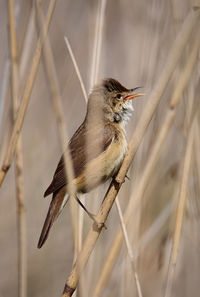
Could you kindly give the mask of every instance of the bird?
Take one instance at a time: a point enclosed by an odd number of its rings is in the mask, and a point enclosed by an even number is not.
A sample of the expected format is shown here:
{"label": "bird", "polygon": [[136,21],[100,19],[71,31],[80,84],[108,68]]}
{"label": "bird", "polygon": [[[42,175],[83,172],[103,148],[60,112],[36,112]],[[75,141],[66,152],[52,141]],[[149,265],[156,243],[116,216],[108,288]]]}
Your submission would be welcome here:
{"label": "bird", "polygon": [[[134,109],[132,103],[132,99],[145,95],[141,93],[135,93],[140,87],[128,89],[115,79],[111,78],[107,78],[102,80],[94,86],[88,97],[87,112],[83,122],[74,134],[68,144],[68,149],[72,162],[74,177],[72,181],[76,188],[76,193],[86,193],[98,186],[100,184],[105,182],[116,175],[123,161],[127,148],[126,132],[125,127]],[[47,239],[50,230],[53,224],[65,205],[70,195],[68,191],[68,183],[65,171],[64,155],[62,155],[55,171],[52,181],[44,194],[44,198],[52,193],[52,199],[49,208],[42,230],[38,243],[38,248],[41,248]],[[79,203],[89,215],[95,221],[94,217],[84,206],[77,197]]]}

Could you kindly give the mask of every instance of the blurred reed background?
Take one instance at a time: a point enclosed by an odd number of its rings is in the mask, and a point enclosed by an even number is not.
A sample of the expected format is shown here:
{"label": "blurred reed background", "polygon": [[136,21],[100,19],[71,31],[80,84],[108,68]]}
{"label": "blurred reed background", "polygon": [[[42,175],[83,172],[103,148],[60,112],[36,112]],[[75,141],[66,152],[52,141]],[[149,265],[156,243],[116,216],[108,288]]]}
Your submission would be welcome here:
{"label": "blurred reed background", "polygon": [[[84,224],[72,223],[69,203],[52,229],[48,241],[40,251],[36,247],[43,222],[50,202],[49,198],[43,199],[43,194],[49,183],[63,149],[60,141],[58,119],[63,113],[66,126],[66,143],[84,118],[86,110],[86,102],[71,58],[64,39],[66,35],[72,48],[87,94],[96,80],[106,77],[116,78],[127,87],[144,86],[145,97],[134,101],[134,113],[127,127],[129,140],[142,118],[144,110],[149,107],[148,101],[156,96],[155,85],[159,91],[159,79],[169,72],[169,80],[160,97],[160,102],[143,137],[128,174],[129,178],[122,187],[118,196],[118,206],[121,205],[122,219],[127,237],[121,235],[119,214],[114,204],[106,223],[107,230],[103,229],[100,237],[81,276],[80,285],[74,295],[83,297],[160,296],[199,296],[199,282],[200,264],[199,247],[200,241],[199,226],[200,162],[199,156],[200,144],[200,114],[199,110],[200,74],[199,46],[200,42],[199,18],[198,9],[200,2],[190,0],[153,1],[110,0],[82,1],[62,0],[56,1],[42,0],[38,1],[10,0],[0,2],[0,70],[0,164],[1,168],[9,151],[8,146],[13,130],[13,113],[16,119],[19,101],[26,97],[29,101],[17,149],[16,157],[4,180],[0,189],[0,296],[60,296],[67,278],[71,271],[74,259],[76,243],[74,233],[78,227],[80,232],[78,249],[82,249],[82,244],[93,222],[78,209],[78,217]],[[83,197],[89,210],[97,212],[108,187],[107,183]],[[38,39],[47,14],[50,10],[48,37],[50,48],[47,43],[40,60],[41,45]],[[32,81],[33,89],[27,87],[32,65],[36,76]],[[96,41],[99,54],[99,67],[97,58],[93,60]],[[102,31],[96,32],[96,25],[99,19]],[[60,124],[61,137],[65,127]]]}

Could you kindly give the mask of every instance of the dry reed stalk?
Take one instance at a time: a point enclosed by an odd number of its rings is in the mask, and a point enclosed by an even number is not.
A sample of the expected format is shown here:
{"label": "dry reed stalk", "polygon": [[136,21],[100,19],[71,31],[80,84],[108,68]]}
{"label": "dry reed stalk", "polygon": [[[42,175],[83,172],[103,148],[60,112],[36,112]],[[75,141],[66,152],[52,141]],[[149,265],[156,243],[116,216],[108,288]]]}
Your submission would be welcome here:
{"label": "dry reed stalk", "polygon": [[[96,23],[94,35],[94,40],[92,57],[92,61],[90,77],[90,84],[89,88],[91,90],[96,83],[97,83],[100,63],[101,51],[102,49],[103,31],[105,16],[105,9],[107,1],[108,0],[99,0],[98,2],[98,6],[96,16]],[[91,283],[93,278],[94,268],[96,265],[95,261],[90,261],[87,271],[87,284],[89,288],[90,288],[92,284]],[[93,118],[90,118],[89,125],[88,127],[102,122],[102,112],[101,110],[98,114],[98,119],[97,117]],[[90,146],[90,142],[95,135],[88,135],[87,142],[87,150],[89,153]],[[93,200],[93,208],[99,199],[88,199],[92,202]],[[97,145],[94,149],[98,155],[98,150],[100,153],[101,148]],[[89,198],[95,194],[92,193],[88,194]],[[99,134],[103,133],[103,124],[101,128],[102,130]],[[86,169],[89,174],[90,169],[86,168]],[[98,195],[97,191],[94,196]]]}
{"label": "dry reed stalk", "polygon": [[107,0],[99,0],[99,5],[97,15],[96,25],[95,29],[94,44],[92,62],[91,72],[90,81],[90,90],[96,82],[97,82],[99,70],[99,65],[101,53],[102,44],[103,34],[103,28],[105,15],[105,11]]}
{"label": "dry reed stalk", "polygon": [[190,167],[192,156],[194,137],[194,125],[195,121],[193,119],[191,126],[188,137],[185,153],[183,161],[183,170],[182,177],[180,185],[180,190],[178,200],[176,217],[175,228],[173,238],[172,250],[171,251],[169,263],[169,268],[167,278],[167,283],[164,296],[167,297],[171,296],[171,291],[174,277],[177,260],[178,252],[179,250],[181,233],[185,208],[185,200],[186,202],[188,183],[189,179]]}
{"label": "dry reed stalk", "polygon": [[[176,113],[176,109],[181,99],[181,95],[189,80],[197,57],[199,45],[197,40],[196,44],[195,44],[185,67],[176,85],[176,88],[174,92],[170,101],[168,109],[160,131],[158,135],[152,148],[151,153],[147,161],[146,166],[138,185],[135,191],[134,196],[130,198],[129,203],[126,209],[124,217],[125,224],[127,224],[134,212],[143,194],[147,184],[151,176],[154,165],[159,155],[159,153],[166,138],[173,121]],[[107,280],[120,248],[122,240],[122,233],[120,229],[119,229],[115,238],[112,246],[109,252],[104,265],[94,292],[94,297],[98,297]]]}
{"label": "dry reed stalk", "polygon": [[[43,50],[44,54],[44,65],[46,70],[45,72],[47,76],[48,85],[50,89],[52,95],[51,97],[55,115],[57,122],[61,149],[64,153],[63,152],[65,166],[65,170],[68,182],[68,190],[69,194],[72,199],[70,199],[70,205],[73,230],[74,240],[74,257],[75,259],[79,250],[79,236],[78,213],[78,205],[76,201],[75,202],[76,188],[74,184],[73,185],[74,174],[72,162],[70,153],[68,148],[66,144],[66,139],[69,139],[66,128],[64,112],[63,111],[62,101],[58,79],[57,75],[53,56],[49,40],[47,36],[44,42]],[[37,9],[39,20],[40,29],[43,27],[43,15],[41,9],[40,3],[37,1]]]}
{"label": "dry reed stalk", "polygon": [[[27,29],[23,44],[23,48],[21,56],[17,59],[21,60],[19,62],[19,71],[20,89],[23,89],[23,83],[26,79],[25,77],[26,71],[25,71],[29,62],[28,61],[33,44],[34,38],[33,40],[34,28],[35,10],[33,5],[31,12],[31,15],[28,22]],[[1,127],[2,115],[3,117],[4,103],[5,103],[8,90],[8,82],[10,75],[10,62],[7,60],[5,64],[5,68],[3,73],[3,77],[0,96],[0,125]],[[1,137],[1,130],[0,132],[0,139]],[[1,155],[4,155],[3,151]]]}
{"label": "dry reed stalk", "polygon": [[[4,108],[6,99],[7,92],[9,79],[10,77],[10,63],[8,60],[5,62],[5,66],[3,72],[3,77],[1,85],[0,96],[0,127],[3,121]],[[2,128],[0,128],[0,138],[1,139]]]}
{"label": "dry reed stalk", "polygon": [[[158,233],[164,225],[170,216],[170,215],[172,212],[174,204],[173,198],[172,197],[172,201],[168,203],[155,220],[151,225],[141,237],[135,246],[135,259],[136,261],[142,251],[147,245],[147,244],[151,242],[151,241]],[[173,196],[173,197],[177,197],[177,195],[176,190]]]}
{"label": "dry reed stalk", "polygon": [[[26,220],[26,216],[24,202],[24,189],[23,166],[23,159],[22,138],[20,133],[18,139],[16,146],[15,173],[16,171],[16,189],[17,211],[18,240],[18,296],[23,297],[27,296],[27,251]],[[11,91],[13,103],[13,118],[15,119],[20,102],[19,101],[19,72],[18,63],[17,42],[15,21],[14,8],[14,0],[9,0],[8,3],[9,27],[10,38],[11,58]]]}
{"label": "dry reed stalk", "polygon": [[132,249],[131,244],[129,240],[128,235],[126,228],[126,227],[122,213],[118,197],[115,198],[117,199],[115,199],[117,211],[120,219],[121,228],[123,233],[123,238],[124,236],[126,246],[131,263],[132,270],[136,285],[137,292],[139,297],[142,297],[141,285],[140,284],[138,276],[136,267],[134,254]]}
{"label": "dry reed stalk", "polygon": [[34,47],[34,38],[33,38],[35,31],[35,5],[33,5],[31,10],[29,20],[27,26],[26,34],[23,41],[23,46],[22,53],[20,57],[19,72],[20,83],[20,87],[23,91],[24,88],[24,85],[22,84],[26,83],[27,67],[29,64],[31,52]]}
{"label": "dry reed stalk", "polygon": [[[142,251],[152,239],[157,234],[169,217],[171,212],[173,208],[173,203],[170,202],[163,210],[161,213],[158,217],[152,224],[135,245],[135,262]],[[123,237],[121,229],[119,229],[116,236],[114,240],[114,243],[111,248],[107,257],[104,265],[100,275],[100,279],[96,286],[93,296],[94,297],[100,296],[100,294],[102,290],[105,286],[105,284],[108,280],[108,278],[119,251],[119,250]]]}
{"label": "dry reed stalk", "polygon": [[[168,270],[166,287],[165,292],[165,297],[171,296],[172,287],[175,274],[175,270],[176,266],[179,249],[180,244],[181,234],[183,224],[184,214],[187,195],[187,191],[190,175],[190,170],[192,158],[193,148],[193,144],[195,144],[195,135],[197,123],[197,117],[199,109],[199,99],[195,100],[194,94],[192,91],[192,100],[187,101],[187,107],[186,109],[187,115],[185,118],[185,126],[187,127],[189,126],[186,146],[185,153],[183,159],[183,170],[178,199],[177,206],[175,228],[173,238],[172,246],[169,263]],[[199,37],[195,40],[195,44],[197,48],[196,57],[199,52],[200,41]]]}
{"label": "dry reed stalk", "polygon": [[182,27],[176,39],[168,57],[163,71],[160,76],[155,88],[152,92],[143,112],[141,116],[141,119],[138,124],[129,145],[129,153],[125,159],[121,167],[117,177],[116,181],[120,183],[124,174],[124,171],[127,166],[131,164],[130,160],[131,160],[136,152],[153,114],[167,85],[168,81],[169,81],[177,63],[187,42],[191,35],[193,29],[199,20],[200,13],[200,9],[193,9],[188,15],[182,26]]}
{"label": "dry reed stalk", "polygon": [[[165,88],[187,42],[189,38],[193,28],[196,24],[198,20],[199,14],[199,10],[192,10],[183,25],[178,37],[174,43],[173,47],[167,60],[166,65],[154,90],[147,104],[148,105],[142,115],[130,142],[129,148],[119,172],[115,180],[113,180],[105,196],[104,200],[96,217],[97,221],[104,223],[114,202],[116,196],[125,178],[125,176],[130,166],[131,161],[134,156],[155,110],[160,100]],[[72,296],[72,295],[76,288],[79,278],[79,274],[83,269],[86,264],[89,257],[99,236],[102,229],[102,224],[101,224],[98,229],[94,223],[93,226],[89,232],[86,239],[82,250],[79,255],[70,275],[66,283],[62,297]]]}
{"label": "dry reed stalk", "polygon": [[[66,45],[68,49],[72,62],[74,66],[75,71],[77,75],[85,101],[87,103],[88,100],[87,95],[86,89],[84,85],[82,77],[77,63],[72,49],[69,41],[67,37],[66,36],[64,37]],[[80,251],[82,247],[82,241],[83,229],[84,213],[82,209],[80,207],[79,209],[78,221],[79,223],[79,229],[78,250]],[[84,203],[84,198],[82,201],[83,205]]]}
{"label": "dry reed stalk", "polygon": [[[82,77],[77,63],[69,41],[67,37],[65,35],[64,39],[70,55],[76,73],[80,84],[84,99],[85,99],[85,104],[88,101],[86,89],[84,85]],[[76,220],[77,223],[78,221],[78,235],[77,233],[78,239],[77,244],[77,248],[75,248],[74,259],[74,263],[78,253],[82,249],[83,235],[84,211],[80,206],[78,209],[78,217]],[[80,279],[79,285],[77,289],[77,294],[81,296],[85,296],[83,294],[85,293],[86,289],[86,282],[84,276],[82,275]],[[82,203],[85,204],[85,197],[82,197]]]}
{"label": "dry reed stalk", "polygon": [[77,63],[73,52],[71,46],[67,37],[65,35],[64,39],[70,55],[72,61],[75,69],[75,71],[77,75],[81,88],[86,104],[88,100],[87,96],[87,93],[85,88],[81,74]]}
{"label": "dry reed stalk", "polygon": [[79,277],[79,273],[81,273],[93,249],[98,238],[103,227],[103,223],[104,223],[108,215],[112,205],[113,204],[115,195],[117,194],[120,187],[120,186],[117,182],[113,181],[110,186],[107,192],[107,194],[96,216],[96,221],[100,222],[99,226],[98,226],[94,223],[87,236],[83,246],[82,250],[79,254],[76,262],[73,267],[72,271],[65,286],[64,291],[62,296],[64,297],[71,296],[74,292],[78,283]]}
{"label": "dry reed stalk", "polygon": [[200,191],[200,157],[199,153],[200,143],[199,134],[200,136],[200,129],[198,121],[196,121],[195,124],[196,124],[195,127],[195,133],[194,142],[195,156],[196,160],[197,174],[198,177],[197,177],[199,189]]}
{"label": "dry reed stalk", "polygon": [[[77,63],[72,49],[69,41],[67,37],[65,36],[64,38],[73,64],[79,81],[85,102],[87,104],[88,99],[86,89]],[[78,221],[79,225],[79,232],[78,247],[78,251],[80,252],[82,248],[82,244],[83,238],[82,240],[83,234],[83,230],[84,214],[85,214],[82,208],[80,206],[79,209]],[[86,281],[83,275],[82,275],[80,279],[78,289],[77,287],[78,293],[77,291],[78,296],[80,293],[83,297],[87,290],[86,289]],[[85,198],[83,194],[82,197],[82,203],[85,204]],[[74,259],[76,258],[75,256]]]}
{"label": "dry reed stalk", "polygon": [[3,164],[0,171],[0,186],[1,186],[6,174],[10,167],[14,156],[17,143],[19,135],[20,132],[23,124],[24,118],[28,104],[32,89],[36,76],[39,63],[41,55],[41,52],[44,40],[45,40],[50,23],[51,19],[54,9],[56,1],[57,0],[51,0],[48,9],[45,21],[45,24],[40,37],[37,43],[36,50],[33,59],[30,72],[28,78],[25,89],[18,111],[14,125],[8,148],[7,153],[4,159]]}

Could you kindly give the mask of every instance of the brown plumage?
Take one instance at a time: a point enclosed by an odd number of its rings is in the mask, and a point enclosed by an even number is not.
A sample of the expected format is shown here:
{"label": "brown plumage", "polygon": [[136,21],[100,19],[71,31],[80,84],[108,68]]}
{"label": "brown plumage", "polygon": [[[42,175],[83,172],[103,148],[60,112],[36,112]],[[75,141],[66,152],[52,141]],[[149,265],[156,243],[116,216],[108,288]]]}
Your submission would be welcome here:
{"label": "brown plumage", "polygon": [[[124,125],[128,119],[132,110],[132,105],[129,100],[142,95],[143,94],[131,94],[136,89],[127,89],[114,79],[106,79],[100,84],[95,87],[89,97],[87,113],[84,121],[75,133],[68,144],[68,148],[71,155],[74,172],[74,182],[76,186],[77,193],[81,193],[89,191],[101,183],[107,180],[117,172],[125,154],[127,145],[126,141]],[[47,215],[38,244],[38,248],[41,248],[48,236],[50,228],[66,203],[65,195],[67,194],[67,179],[65,173],[64,159],[62,155],[55,172],[52,181],[44,194],[44,197],[53,194]]]}
{"label": "brown plumage", "polygon": [[[89,156],[87,153],[86,143],[87,139],[86,131],[87,131],[85,120],[75,133],[68,144],[72,160],[73,167],[74,173],[74,177],[77,178],[84,171],[86,163],[92,159],[97,157],[97,153],[94,149]],[[66,179],[64,161],[63,155],[59,162],[55,172],[51,183],[45,192],[44,197],[48,196],[50,194],[55,192],[61,188],[66,184]],[[103,137],[103,144],[102,151],[105,151],[112,141],[113,133],[113,127],[108,124],[104,126]],[[95,142],[100,143],[96,137],[93,141],[93,146],[95,146]]]}

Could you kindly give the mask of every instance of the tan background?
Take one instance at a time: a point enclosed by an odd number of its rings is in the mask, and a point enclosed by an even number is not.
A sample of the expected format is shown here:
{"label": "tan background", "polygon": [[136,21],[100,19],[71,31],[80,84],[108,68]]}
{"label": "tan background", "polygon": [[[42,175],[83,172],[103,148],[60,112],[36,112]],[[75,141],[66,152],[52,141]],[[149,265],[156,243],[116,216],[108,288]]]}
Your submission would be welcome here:
{"label": "tan background", "polygon": [[[66,207],[50,233],[50,237],[42,249],[38,250],[36,246],[49,203],[51,198],[43,199],[43,194],[50,182],[61,151],[55,118],[51,102],[51,96],[43,65],[41,61],[22,130],[23,140],[25,192],[26,203],[28,248],[28,296],[58,296],[62,292],[65,280],[71,270],[73,259],[73,243],[69,207]],[[134,101],[134,114],[128,125],[128,139],[132,133],[140,117],[150,93],[164,66],[169,52],[177,34],[192,5],[192,1],[187,0],[165,1],[155,0],[149,1],[107,0],[99,77],[114,77],[128,87],[144,86],[146,97]],[[64,36],[67,36],[71,44],[87,90],[89,93],[92,54],[97,7],[97,1],[88,1],[58,0],[55,9],[50,27],[49,34],[60,87],[68,135],[72,135],[85,116],[86,106],[75,71],[64,41]],[[187,91],[179,108],[176,119],[165,143],[148,188],[138,211],[141,215],[139,221],[134,218],[129,227],[130,238],[135,233],[141,235],[151,224],[169,200],[178,182],[179,171],[187,137],[187,130],[184,125],[188,107],[187,103],[189,91]],[[176,274],[173,296],[199,296],[199,278],[200,268],[199,245],[199,182],[195,178],[195,173],[193,169],[189,183],[190,190]],[[13,165],[7,175],[0,191],[0,297],[17,296],[17,240],[15,187],[14,170]],[[170,236],[173,229],[167,222],[158,235],[149,243],[148,247],[139,259],[138,269],[144,296],[162,296],[165,285],[169,250],[171,242]],[[130,174],[131,182],[126,182],[119,196],[122,207],[126,206],[132,186],[134,187],[145,169],[145,163],[165,112],[168,100],[175,85],[177,76],[173,76],[134,160]],[[85,296],[91,296],[103,262],[119,224],[115,206],[109,216],[107,224],[108,229],[102,232],[95,251],[90,260],[95,266],[89,263],[85,273],[87,282]],[[135,287],[125,246],[123,245],[117,262],[102,296],[136,296]],[[2,82],[5,74],[5,69],[9,56],[7,1],[0,0],[0,82]],[[17,34],[20,54],[22,51],[22,43],[30,16],[33,1],[16,0]],[[11,120],[11,100],[8,93],[4,106],[3,116],[0,120],[0,160],[2,160],[7,138],[10,134]],[[97,210],[107,186],[102,186],[98,193],[87,199],[87,204],[90,209]],[[37,38],[36,30],[30,43],[33,49],[26,66],[29,70]],[[198,69],[190,81],[190,90],[197,84]],[[84,229],[86,235],[91,222],[86,216]],[[189,49],[186,49],[179,68],[185,63]],[[43,0],[43,10],[45,13],[49,1]],[[133,228],[137,225],[137,231]]]}

